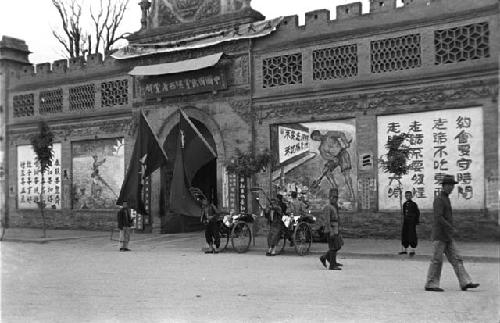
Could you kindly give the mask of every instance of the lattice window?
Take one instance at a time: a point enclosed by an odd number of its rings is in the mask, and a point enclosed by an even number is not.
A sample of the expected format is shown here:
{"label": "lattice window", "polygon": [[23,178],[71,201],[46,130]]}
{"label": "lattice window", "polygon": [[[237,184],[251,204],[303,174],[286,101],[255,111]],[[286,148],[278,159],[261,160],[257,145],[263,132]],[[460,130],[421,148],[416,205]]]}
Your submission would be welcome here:
{"label": "lattice window", "polygon": [[379,73],[411,69],[416,68],[421,66],[421,38],[419,34],[411,34],[405,36],[394,38],[389,38],[376,41],[371,41],[370,45],[371,49],[371,73]]}
{"label": "lattice window", "polygon": [[300,52],[295,54],[278,56],[267,58],[263,60],[263,88],[268,88],[286,85],[298,84],[302,84],[302,55]]}
{"label": "lattice window", "polygon": [[435,57],[435,65],[453,63],[479,59],[490,57],[489,38],[489,29],[488,22],[483,22],[464,26],[434,31]]}
{"label": "lattice window", "polygon": [[40,110],[40,114],[57,113],[62,112],[63,106],[63,89],[55,89],[57,90],[44,91],[40,92],[39,96]]}
{"label": "lattice window", "polygon": [[80,86],[74,87],[69,89],[69,110],[81,110],[94,109],[95,105],[95,92],[96,92],[94,84],[88,84]]}
{"label": "lattice window", "polygon": [[313,50],[313,80],[326,80],[338,78],[349,78],[357,75],[358,71],[358,66],[357,45],[349,45],[345,46],[342,46],[317,50]]}
{"label": "lattice window", "polygon": [[34,94],[27,94],[25,95],[17,95],[13,97],[13,116],[16,117],[20,117],[33,116],[34,114]]}
{"label": "lattice window", "polygon": [[107,82],[101,83],[102,106],[104,107],[108,106],[125,105],[128,103],[128,79],[121,79],[123,80],[118,80]]}

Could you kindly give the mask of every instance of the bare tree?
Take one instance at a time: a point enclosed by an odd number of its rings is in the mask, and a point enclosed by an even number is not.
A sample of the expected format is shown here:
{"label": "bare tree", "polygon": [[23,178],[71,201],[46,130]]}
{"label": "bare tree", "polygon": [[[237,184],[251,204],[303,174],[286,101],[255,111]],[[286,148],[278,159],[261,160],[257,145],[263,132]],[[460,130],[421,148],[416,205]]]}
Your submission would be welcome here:
{"label": "bare tree", "polygon": [[405,142],[409,135],[405,133],[400,133],[402,134],[395,135],[389,138],[385,146],[387,153],[379,158],[379,167],[384,171],[382,172],[392,174],[391,180],[397,180],[397,192],[399,199],[401,214],[401,225],[403,225],[404,215],[402,198],[403,192],[403,188],[401,180],[403,175],[405,175],[409,172],[411,165],[408,164],[410,151],[408,146]]}
{"label": "bare tree", "polygon": [[[70,57],[77,57],[85,54],[102,53],[107,56],[111,51],[116,42],[125,37],[127,33],[120,34],[118,31],[122,22],[130,0],[99,0],[98,6],[94,7],[90,6],[86,7],[82,7],[81,0],[52,0],[52,3],[59,15],[61,24],[62,32],[53,28],[52,32],[57,41],[62,45],[66,54]],[[88,14],[89,19],[86,18]]]}
{"label": "bare tree", "polygon": [[52,3],[58,12],[61,21],[63,34],[54,29],[52,31],[53,35],[64,48],[69,57],[76,57],[82,55],[82,51],[85,46],[86,37],[82,36],[84,32],[81,25],[82,6],[74,0],[69,1],[71,2],[65,2],[62,0],[52,0]]}
{"label": "bare tree", "polygon": [[39,195],[39,200],[37,203],[39,207],[41,213],[43,224],[43,238],[47,237],[46,236],[46,222],[44,210],[46,205],[44,195],[44,187],[45,179],[44,177],[45,173],[52,164],[52,161],[54,156],[53,149],[53,145],[54,135],[46,122],[42,120],[38,123],[39,132],[31,136],[30,141],[34,151],[36,155],[36,160],[40,169],[41,179],[41,187]]}

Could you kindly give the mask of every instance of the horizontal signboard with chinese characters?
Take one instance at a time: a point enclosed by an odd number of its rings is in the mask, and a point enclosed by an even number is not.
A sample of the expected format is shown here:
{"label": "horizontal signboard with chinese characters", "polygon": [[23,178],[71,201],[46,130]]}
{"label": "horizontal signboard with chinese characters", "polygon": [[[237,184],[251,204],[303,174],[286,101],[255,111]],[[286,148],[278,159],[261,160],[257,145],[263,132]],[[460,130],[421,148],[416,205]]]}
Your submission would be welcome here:
{"label": "horizontal signboard with chinese characters", "polygon": [[294,157],[302,154],[309,151],[309,130],[304,127],[298,128],[297,126],[293,127],[284,126],[280,125],[278,128],[278,139],[279,159],[279,163],[281,164],[290,159]]}
{"label": "horizontal signboard with chinese characters", "polygon": [[[42,189],[41,187],[42,179],[39,166],[36,160],[36,155],[31,145],[22,145],[17,147],[18,199],[18,209],[37,209],[40,195]],[[44,172],[44,179],[43,192],[46,208],[53,209],[61,209],[61,143],[53,143],[53,156],[52,165]]]}
{"label": "horizontal signboard with chinese characters", "polygon": [[[483,115],[482,108],[460,109],[441,110],[430,112],[383,116],[377,117],[378,129],[378,157],[387,154],[386,144],[389,137],[403,133],[410,135],[404,143],[409,146],[409,160],[410,172],[402,178],[403,191],[413,191],[414,200],[421,209],[432,209],[434,196],[441,193],[441,180],[445,174],[452,174],[459,183],[455,187],[454,191],[449,195],[453,209],[484,209],[484,162],[483,139]],[[399,209],[399,192],[396,179],[379,169],[379,209]]]}
{"label": "horizontal signboard with chinese characters", "polygon": [[161,76],[145,77],[139,81],[139,90],[141,97],[148,98],[165,97],[182,95],[206,92],[210,92],[227,88],[227,83],[223,68],[218,68],[216,69],[208,69],[198,70],[194,72],[175,74],[169,74]]}

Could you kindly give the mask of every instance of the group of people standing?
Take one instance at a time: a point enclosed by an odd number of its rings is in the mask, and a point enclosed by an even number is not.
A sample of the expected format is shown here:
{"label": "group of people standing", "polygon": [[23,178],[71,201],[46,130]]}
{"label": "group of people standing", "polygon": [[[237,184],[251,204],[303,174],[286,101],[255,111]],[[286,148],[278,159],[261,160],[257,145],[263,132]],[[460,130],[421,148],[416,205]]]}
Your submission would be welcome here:
{"label": "group of people standing", "polygon": [[[478,287],[479,283],[474,283],[465,269],[452,235],[456,230],[453,223],[452,209],[449,196],[457,183],[453,175],[444,175],[442,182],[442,191],[435,199],[433,205],[434,213],[432,231],[433,251],[425,285],[425,291],[441,292],[444,290],[439,287],[443,260],[443,254],[445,254],[453,268],[458,279],[460,288],[464,291]],[[270,228],[267,238],[269,248],[265,255],[272,256],[276,255],[276,247],[285,228],[282,218],[284,214],[305,215],[307,205],[298,199],[296,192],[292,192],[290,201],[286,203],[281,195],[271,199],[270,205],[265,208],[264,213],[269,222]],[[338,189],[333,188],[329,190],[329,202],[322,211],[326,218],[325,233],[327,233],[328,251],[319,258],[322,265],[330,270],[341,270],[342,264],[337,261],[337,253],[344,244],[341,233],[338,206]],[[420,223],[420,212],[416,203],[412,201],[412,193],[408,190],[405,194],[406,201],[403,206],[404,219],[402,229],[402,245],[404,249],[400,254],[407,254],[407,248],[411,247],[410,256],[414,256],[418,241],[415,227]],[[204,197],[202,201],[201,221],[206,224],[205,237],[210,248],[205,253],[217,253],[220,245],[218,214],[217,208]],[[120,251],[129,251],[128,244],[130,237],[130,228],[133,223],[126,201],[117,215],[118,227],[120,231]]]}

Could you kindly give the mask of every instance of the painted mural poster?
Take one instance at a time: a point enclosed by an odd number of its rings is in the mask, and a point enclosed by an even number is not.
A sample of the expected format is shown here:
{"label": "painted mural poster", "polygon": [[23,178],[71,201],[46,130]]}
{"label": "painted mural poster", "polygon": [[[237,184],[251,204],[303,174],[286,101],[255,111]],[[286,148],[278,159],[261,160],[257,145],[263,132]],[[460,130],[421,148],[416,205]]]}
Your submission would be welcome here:
{"label": "painted mural poster", "polygon": [[[18,193],[18,209],[37,209],[41,190],[41,176],[40,169],[36,161],[36,155],[31,145],[22,145],[17,147]],[[52,165],[47,170],[44,175],[45,182],[44,185],[44,199],[46,204],[46,208],[53,209],[61,209],[61,143],[53,143],[53,158]]]}
{"label": "painted mural poster", "polygon": [[107,209],[116,208],[115,204],[124,178],[124,138],[112,138],[110,139],[104,139],[81,141],[72,143],[72,152],[73,192],[72,196],[74,209]]}
{"label": "painted mural poster", "polygon": [[297,191],[301,199],[308,205],[311,211],[320,211],[328,202],[328,195],[330,188],[339,188],[339,207],[344,210],[354,210],[356,206],[356,196],[357,170],[355,122],[354,118],[346,120],[278,125],[277,144],[280,156],[280,163],[273,173],[273,184],[277,191],[288,196],[293,191]]}
{"label": "painted mural poster", "polygon": [[[410,134],[407,143],[410,148],[410,172],[402,178],[403,191],[409,190],[414,192],[414,199],[421,209],[432,209],[434,196],[440,193],[441,189],[440,181],[445,174],[454,175],[458,183],[450,196],[451,203],[454,209],[479,209],[484,208],[484,163],[483,140],[483,117],[482,108],[468,108],[466,109],[456,109],[378,117],[378,157],[386,153],[385,147],[388,137],[404,132]],[[386,174],[379,170],[379,209],[399,209],[399,194],[395,180]]]}

